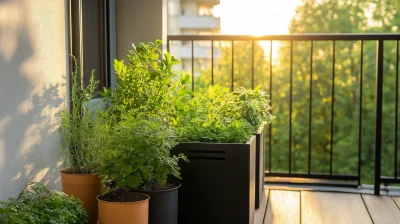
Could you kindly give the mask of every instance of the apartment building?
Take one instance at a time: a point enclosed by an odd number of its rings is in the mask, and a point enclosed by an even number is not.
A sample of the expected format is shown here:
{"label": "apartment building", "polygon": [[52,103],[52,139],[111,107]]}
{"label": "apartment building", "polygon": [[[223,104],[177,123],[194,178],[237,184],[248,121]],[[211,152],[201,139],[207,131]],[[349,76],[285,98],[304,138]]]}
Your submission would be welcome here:
{"label": "apartment building", "polygon": [[[217,18],[213,13],[213,8],[221,2],[218,0],[168,0],[168,12],[167,31],[169,35],[202,35],[219,34],[220,30],[220,18]],[[173,55],[182,63],[176,68],[188,71],[192,70],[192,41],[183,41],[181,42],[171,42],[170,45],[171,46],[170,50]],[[195,74],[199,74],[200,69],[209,66],[211,62],[211,43],[208,41],[193,41],[194,70]]]}

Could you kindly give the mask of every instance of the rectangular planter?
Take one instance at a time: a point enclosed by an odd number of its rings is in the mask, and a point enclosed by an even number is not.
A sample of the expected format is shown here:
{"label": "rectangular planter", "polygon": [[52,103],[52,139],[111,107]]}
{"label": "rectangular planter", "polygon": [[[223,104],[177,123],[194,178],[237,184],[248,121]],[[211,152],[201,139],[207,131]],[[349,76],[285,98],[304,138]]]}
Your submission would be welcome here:
{"label": "rectangular planter", "polygon": [[264,187],[265,167],[264,149],[265,139],[265,126],[263,126],[261,130],[257,133],[255,134],[256,138],[256,166],[255,170],[256,172],[255,177],[256,175],[255,188],[256,186],[255,193],[255,208],[258,209],[262,200],[264,192]]}
{"label": "rectangular planter", "polygon": [[171,151],[175,154],[182,153],[188,157],[189,162],[180,162],[182,180],[181,181],[182,185],[179,191],[179,224],[192,224],[201,223],[214,224],[227,223],[236,224],[253,223],[255,204],[255,185],[256,137],[252,136],[250,140],[246,143],[222,143],[200,142],[188,142],[180,143]]}

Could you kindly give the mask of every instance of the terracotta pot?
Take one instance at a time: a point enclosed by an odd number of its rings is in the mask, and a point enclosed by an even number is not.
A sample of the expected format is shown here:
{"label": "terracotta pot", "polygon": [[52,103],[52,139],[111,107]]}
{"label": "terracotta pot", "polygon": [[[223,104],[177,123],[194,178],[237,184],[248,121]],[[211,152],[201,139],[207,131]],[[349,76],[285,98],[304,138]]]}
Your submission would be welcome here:
{"label": "terracotta pot", "polygon": [[99,220],[99,224],[148,224],[149,202],[150,196],[146,194],[141,193],[131,192],[133,194],[139,195],[146,198],[145,200],[134,202],[111,202],[100,200],[97,196],[98,204]]}
{"label": "terracotta pot", "polygon": [[62,188],[63,192],[70,196],[72,195],[79,199],[83,202],[83,207],[87,210],[88,214],[88,223],[93,224],[97,223],[98,213],[97,202],[96,197],[100,194],[101,186],[101,180],[98,175],[86,174],[68,174],[63,172],[68,168],[64,168],[66,169],[61,169],[61,176]]}

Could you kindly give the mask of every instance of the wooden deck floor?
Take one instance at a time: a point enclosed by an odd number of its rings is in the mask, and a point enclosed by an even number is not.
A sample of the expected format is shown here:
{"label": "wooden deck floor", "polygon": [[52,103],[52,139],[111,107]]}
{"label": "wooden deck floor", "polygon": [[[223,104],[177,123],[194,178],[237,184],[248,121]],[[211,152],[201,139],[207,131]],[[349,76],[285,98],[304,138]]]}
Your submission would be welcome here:
{"label": "wooden deck floor", "polygon": [[267,224],[274,223],[278,224],[282,223],[284,224],[288,223],[293,224],[301,223],[308,224],[327,224],[331,223],[340,224],[350,224],[387,223],[389,224],[400,223],[400,197],[386,196],[376,196],[367,194],[353,193],[343,193],[299,190],[283,190],[274,188],[270,189],[266,186],[264,190],[265,192],[260,208],[256,210],[254,224]]}

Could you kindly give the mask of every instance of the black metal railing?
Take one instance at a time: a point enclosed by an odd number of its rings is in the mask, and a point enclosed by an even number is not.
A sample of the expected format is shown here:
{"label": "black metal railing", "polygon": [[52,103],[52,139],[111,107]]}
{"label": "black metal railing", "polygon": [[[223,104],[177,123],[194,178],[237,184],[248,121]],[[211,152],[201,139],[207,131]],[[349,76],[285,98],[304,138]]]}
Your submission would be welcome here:
{"label": "black metal railing", "polygon": [[[289,49],[289,67],[287,71],[289,85],[288,124],[288,149],[277,149],[281,152],[287,150],[288,166],[286,170],[274,170],[273,153],[277,153],[272,140],[274,123],[269,125],[266,147],[268,151],[266,161],[268,161],[265,177],[284,178],[304,178],[322,180],[313,183],[324,184],[323,180],[338,181],[335,185],[356,186],[361,184],[362,175],[363,157],[371,157],[371,155],[362,154],[363,142],[365,135],[364,128],[371,128],[362,125],[365,118],[363,114],[372,112],[366,109],[363,88],[365,88],[365,67],[372,63],[365,63],[365,53],[368,48],[368,58],[375,56],[376,62],[373,62],[376,69],[375,74],[376,81],[374,91],[375,97],[373,109],[375,127],[371,129],[374,133],[373,181],[375,194],[379,194],[381,184],[400,183],[398,175],[398,100],[399,48],[400,34],[300,34],[296,35],[276,35],[256,37],[251,36],[211,35],[169,35],[167,39],[167,50],[171,49],[171,42],[191,42],[191,62],[192,90],[195,91],[195,50],[194,43],[198,41],[210,42],[211,62],[211,84],[215,85],[215,55],[216,51],[215,42],[225,42],[230,43],[231,62],[230,87],[233,91],[235,87],[235,79],[239,78],[235,72],[235,52],[239,51],[235,47],[235,42],[251,42],[251,88],[255,88],[255,43],[262,42],[269,42],[269,52],[263,55],[270,59],[265,61],[269,67],[269,72],[265,71],[269,79],[263,81],[268,82],[267,89],[270,95],[271,105],[274,109],[274,97],[279,93],[279,89],[274,88],[273,82],[280,81],[275,79],[274,67],[279,69],[279,65],[273,66],[273,43],[278,42],[286,42]],[[344,66],[338,63],[338,55],[353,50],[354,43],[358,45],[359,53],[357,71],[351,70],[357,78],[358,91],[353,90],[351,95],[358,96],[358,103],[349,101],[357,107],[358,117],[351,122],[357,123],[357,144],[356,167],[351,173],[341,174],[336,173],[333,167],[334,162],[335,120],[336,109],[341,106],[336,104],[340,83],[336,83],[338,77],[337,66]],[[313,100],[315,81],[322,76],[314,74],[315,63],[320,59],[314,59],[317,57],[315,45],[321,42],[326,42],[331,55],[331,75],[329,97],[331,103],[328,114],[330,114],[329,131],[330,136],[325,148],[329,148],[328,158],[329,171],[321,173],[313,172],[311,165],[313,161],[313,115],[313,110],[321,109],[313,104]],[[294,47],[306,42],[310,44],[308,59],[310,63],[306,66],[309,71],[309,89],[307,98],[308,102],[308,139],[307,156],[302,159],[307,159],[307,167],[304,171],[294,170],[292,163],[296,160],[293,156],[296,150],[293,149],[293,122],[294,63],[304,65],[304,63],[294,61]],[[382,165],[390,162],[387,161],[382,162],[382,130],[384,81],[385,63],[394,64],[395,90],[394,123],[394,167],[392,176],[385,176],[381,174]],[[384,48],[387,41],[391,47],[394,42],[396,47],[385,50],[396,54],[390,58],[390,63],[386,61]],[[351,42],[350,48],[339,48],[338,43]],[[376,45],[376,51],[371,53],[371,45]]]}

